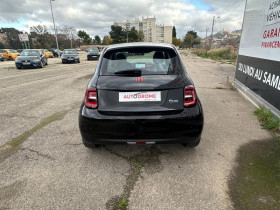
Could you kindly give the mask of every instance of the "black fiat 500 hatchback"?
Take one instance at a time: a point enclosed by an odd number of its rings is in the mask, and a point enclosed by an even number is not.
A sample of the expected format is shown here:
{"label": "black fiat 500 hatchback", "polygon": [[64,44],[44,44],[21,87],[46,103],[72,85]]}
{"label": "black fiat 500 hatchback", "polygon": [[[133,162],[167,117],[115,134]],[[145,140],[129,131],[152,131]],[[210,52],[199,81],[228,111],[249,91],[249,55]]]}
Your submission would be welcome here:
{"label": "black fiat 500 hatchback", "polygon": [[172,45],[167,44],[145,43],[128,43],[108,46],[103,50],[94,75],[87,87],[84,100],[80,108],[79,121],[79,126],[83,142],[85,146],[91,148],[98,144],[113,143],[144,144],[171,143],[180,143],[193,147],[199,144],[203,127],[203,113],[202,106],[198,97],[193,83],[186,71],[176,48]]}

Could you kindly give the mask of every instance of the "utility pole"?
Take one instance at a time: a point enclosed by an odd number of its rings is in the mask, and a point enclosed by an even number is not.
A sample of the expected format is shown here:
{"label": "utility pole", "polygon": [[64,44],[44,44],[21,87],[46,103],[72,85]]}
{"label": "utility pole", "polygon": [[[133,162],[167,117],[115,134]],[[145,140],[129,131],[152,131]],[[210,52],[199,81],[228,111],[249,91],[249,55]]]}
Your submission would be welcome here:
{"label": "utility pole", "polygon": [[126,29],[127,41],[128,44],[128,26]]}
{"label": "utility pole", "polygon": [[206,30],[205,44],[206,51],[208,46],[207,45],[207,33],[209,29],[208,27]]}
{"label": "utility pole", "polygon": [[70,29],[70,36],[71,34],[70,38],[71,50],[73,47],[73,34],[74,28],[72,27],[68,28]]}
{"label": "utility pole", "polygon": [[[210,49],[212,48],[213,37],[213,33],[215,21],[215,15],[213,18],[212,29],[211,36]],[[220,17],[219,15],[216,19],[220,18]]]}
{"label": "utility pole", "polygon": [[129,25],[128,24],[130,23],[126,23],[126,32],[127,38],[126,36],[127,40],[127,44],[128,42],[128,37]]}
{"label": "utility pole", "polygon": [[55,24],[54,15],[53,17],[52,3],[51,2],[56,0],[50,0],[50,4],[52,16],[54,28],[56,41],[57,48],[59,51],[58,41],[57,36],[57,32]]}
{"label": "utility pole", "polygon": [[127,44],[128,42],[128,29],[127,31]]}

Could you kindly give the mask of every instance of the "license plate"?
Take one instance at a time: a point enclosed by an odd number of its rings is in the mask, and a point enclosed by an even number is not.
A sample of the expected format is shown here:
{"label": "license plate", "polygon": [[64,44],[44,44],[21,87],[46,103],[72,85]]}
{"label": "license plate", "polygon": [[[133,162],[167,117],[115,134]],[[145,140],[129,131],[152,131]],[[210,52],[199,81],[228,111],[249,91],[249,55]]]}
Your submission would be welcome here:
{"label": "license plate", "polygon": [[30,65],[30,62],[26,62],[24,63],[22,64],[24,65]]}
{"label": "license plate", "polygon": [[67,59],[72,61],[74,59]]}
{"label": "license plate", "polygon": [[152,102],[161,101],[161,92],[159,91],[151,91],[147,92],[120,92],[119,95],[119,102]]}

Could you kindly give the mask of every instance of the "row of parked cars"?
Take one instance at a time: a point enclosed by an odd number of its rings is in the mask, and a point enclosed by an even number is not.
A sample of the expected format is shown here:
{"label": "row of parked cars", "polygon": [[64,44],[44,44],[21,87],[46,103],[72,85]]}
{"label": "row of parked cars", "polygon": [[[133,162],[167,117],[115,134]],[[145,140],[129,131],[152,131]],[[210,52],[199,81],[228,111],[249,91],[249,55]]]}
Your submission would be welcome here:
{"label": "row of parked cars", "polygon": [[[12,49],[0,49],[0,61],[9,60],[14,60],[25,50],[23,49],[14,50]],[[60,50],[56,49],[37,49],[43,52],[42,53],[48,58],[51,58],[60,56],[63,53]]]}
{"label": "row of parked cars", "polygon": [[[65,49],[62,53],[61,55],[62,63],[68,63],[73,62],[80,63],[80,59],[79,54],[77,51],[77,49]],[[88,48],[87,50],[86,48],[87,56],[87,60],[98,60],[100,56],[100,53],[98,48]]]}
{"label": "row of parked cars", "polygon": [[[24,49],[15,59],[15,64],[17,69],[21,69],[27,67],[37,67],[42,68],[46,65],[48,65],[48,58],[53,57],[55,56],[51,53],[53,52],[48,52],[43,50],[31,49]],[[63,64],[66,63],[80,63],[80,59],[79,54],[76,49],[66,49],[58,55],[60,56]],[[91,48],[87,49],[87,59],[90,60],[94,59],[97,60],[99,59],[100,53],[98,49],[96,48]]]}
{"label": "row of parked cars", "polygon": [[[46,65],[48,65],[48,58],[59,57],[61,57],[62,63],[80,63],[79,52],[78,54],[77,49],[66,49],[62,51],[55,49],[21,49],[17,50],[7,49],[0,49],[0,61],[9,60],[15,60],[15,64],[18,70],[19,69],[26,67],[38,67],[42,68]],[[87,60],[98,60],[100,56],[100,53],[98,48],[88,48],[87,50],[86,48],[87,56]]]}

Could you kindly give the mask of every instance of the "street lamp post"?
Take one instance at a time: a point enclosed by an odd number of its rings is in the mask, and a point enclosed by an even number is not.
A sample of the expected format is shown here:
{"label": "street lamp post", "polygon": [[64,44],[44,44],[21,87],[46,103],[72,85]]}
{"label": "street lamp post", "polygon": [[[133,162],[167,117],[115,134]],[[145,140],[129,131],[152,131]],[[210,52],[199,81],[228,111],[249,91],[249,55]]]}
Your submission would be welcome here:
{"label": "street lamp post", "polygon": [[[213,32],[215,21],[215,15],[213,18],[212,29],[211,36],[210,49],[212,48],[213,36]],[[219,15],[216,19],[220,18],[220,17]]]}
{"label": "street lamp post", "polygon": [[54,15],[53,17],[52,3],[51,2],[56,0],[50,0],[50,4],[52,16],[54,28],[56,41],[57,48],[59,51],[58,41],[57,36],[57,32],[55,24]]}

